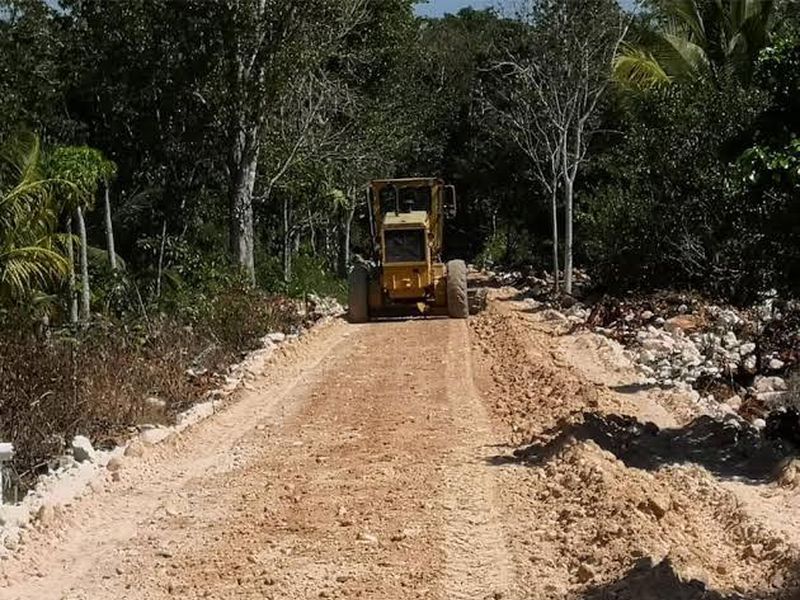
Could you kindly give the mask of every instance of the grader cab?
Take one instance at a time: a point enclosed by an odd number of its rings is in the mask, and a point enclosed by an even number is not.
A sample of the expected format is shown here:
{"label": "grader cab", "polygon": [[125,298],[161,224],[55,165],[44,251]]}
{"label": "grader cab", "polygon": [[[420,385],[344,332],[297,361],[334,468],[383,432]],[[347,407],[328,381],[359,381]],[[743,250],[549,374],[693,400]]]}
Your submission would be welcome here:
{"label": "grader cab", "polygon": [[375,266],[357,265],[350,274],[349,287],[349,317],[352,322],[365,322],[375,317],[421,314],[448,315],[453,318],[466,318],[469,313],[466,263],[461,260],[452,260],[444,265],[441,258],[445,218],[454,216],[456,208],[455,188],[436,178],[412,178],[408,179],[374,180],[369,184],[367,193],[373,251],[372,261]]}

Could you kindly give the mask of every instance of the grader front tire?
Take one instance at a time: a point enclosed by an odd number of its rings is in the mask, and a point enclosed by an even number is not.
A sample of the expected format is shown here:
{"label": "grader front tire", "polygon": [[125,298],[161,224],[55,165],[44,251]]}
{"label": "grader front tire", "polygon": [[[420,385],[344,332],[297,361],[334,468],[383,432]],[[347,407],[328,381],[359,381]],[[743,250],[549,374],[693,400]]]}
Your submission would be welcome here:
{"label": "grader front tire", "polygon": [[461,260],[454,260],[447,263],[447,299],[448,313],[451,318],[466,319],[469,314],[469,306],[467,282],[467,268],[465,262]]}
{"label": "grader front tire", "polygon": [[369,274],[366,268],[359,266],[355,266],[351,272],[349,278],[348,309],[348,317],[350,322],[355,323],[364,323],[369,321],[369,306],[368,302],[369,288]]}

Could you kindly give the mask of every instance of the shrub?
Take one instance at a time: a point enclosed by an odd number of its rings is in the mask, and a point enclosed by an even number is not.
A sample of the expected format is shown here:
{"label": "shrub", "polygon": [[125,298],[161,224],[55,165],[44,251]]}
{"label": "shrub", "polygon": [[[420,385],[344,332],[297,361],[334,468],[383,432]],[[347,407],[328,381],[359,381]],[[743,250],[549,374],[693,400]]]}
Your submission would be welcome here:
{"label": "shrub", "polygon": [[579,230],[576,238],[587,261],[610,288],[631,287],[641,288],[684,287],[733,298],[744,298],[760,290],[763,249],[757,244],[763,236],[741,184],[741,175],[735,161],[747,147],[750,131],[766,99],[757,90],[745,90],[734,83],[721,81],[718,88],[700,84],[675,86],[627,99],[620,108],[624,113],[622,135],[614,134],[614,143],[598,158],[581,196]]}
{"label": "shrub", "polygon": [[[258,346],[260,338],[270,331],[293,331],[300,325],[295,302],[244,287],[232,286],[199,307],[197,316],[190,320],[164,316],[96,322],[87,330],[74,333],[67,330],[53,332],[50,337],[34,336],[31,327],[24,327],[7,315],[0,325],[0,440],[13,442],[17,451],[13,466],[23,482],[30,482],[39,473],[46,470],[52,457],[62,454],[76,434],[87,435],[98,446],[110,446],[127,435],[130,427],[146,423],[169,423],[176,414],[201,399],[206,392],[217,385],[216,373],[222,373],[245,352]],[[148,402],[153,397],[163,402]]]}

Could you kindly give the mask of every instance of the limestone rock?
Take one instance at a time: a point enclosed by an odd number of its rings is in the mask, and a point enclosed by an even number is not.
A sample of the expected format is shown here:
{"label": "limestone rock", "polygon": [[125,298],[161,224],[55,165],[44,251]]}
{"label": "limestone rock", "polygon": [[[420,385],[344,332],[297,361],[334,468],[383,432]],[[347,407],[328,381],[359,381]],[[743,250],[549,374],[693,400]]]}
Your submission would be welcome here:
{"label": "limestone rock", "polygon": [[694,315],[680,315],[667,320],[664,325],[664,329],[670,333],[675,333],[679,331],[686,333],[691,333],[700,329],[700,321],[698,317]]}
{"label": "limestone rock", "polygon": [[124,456],[128,457],[138,458],[144,455],[145,449],[141,440],[135,439],[130,442],[124,452]]}
{"label": "limestone rock", "polygon": [[72,440],[71,447],[74,459],[78,462],[94,462],[96,454],[91,442],[86,436],[78,435]]}

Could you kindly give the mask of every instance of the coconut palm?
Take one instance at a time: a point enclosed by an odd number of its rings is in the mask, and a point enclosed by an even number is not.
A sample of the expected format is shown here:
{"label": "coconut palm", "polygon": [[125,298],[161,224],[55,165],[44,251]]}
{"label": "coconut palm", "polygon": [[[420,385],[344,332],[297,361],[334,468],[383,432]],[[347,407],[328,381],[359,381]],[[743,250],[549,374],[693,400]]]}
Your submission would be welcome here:
{"label": "coconut palm", "polygon": [[725,76],[731,76],[745,85],[750,82],[758,53],[768,44],[774,1],[770,0],[661,0],[658,4],[657,18],[650,24],[640,29],[631,41],[624,45],[615,60],[615,75],[620,82],[635,87],[652,87],[678,81],[704,80],[714,82]]}
{"label": "coconut palm", "polygon": [[14,303],[30,297],[64,275],[68,266],[60,247],[64,237],[56,233],[58,222],[58,210],[54,200],[50,182],[41,175],[41,150],[38,137],[28,134],[18,137],[13,143],[6,145],[0,155],[0,304]]}

